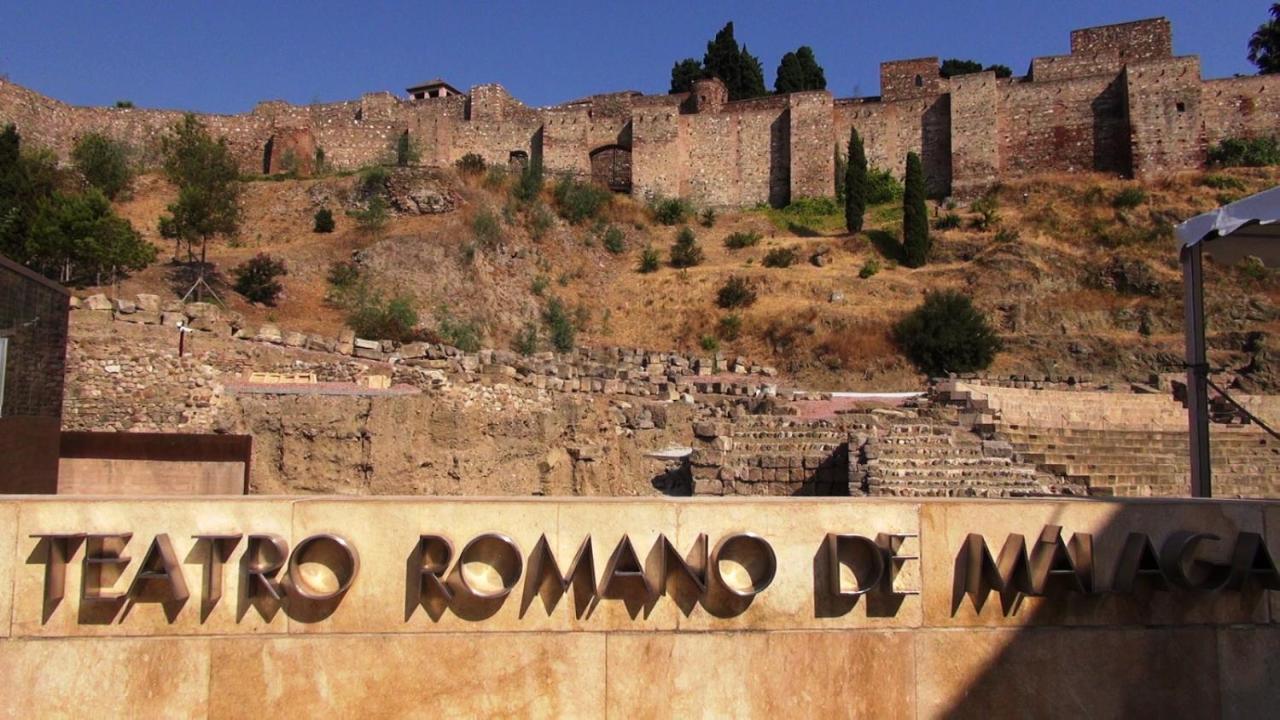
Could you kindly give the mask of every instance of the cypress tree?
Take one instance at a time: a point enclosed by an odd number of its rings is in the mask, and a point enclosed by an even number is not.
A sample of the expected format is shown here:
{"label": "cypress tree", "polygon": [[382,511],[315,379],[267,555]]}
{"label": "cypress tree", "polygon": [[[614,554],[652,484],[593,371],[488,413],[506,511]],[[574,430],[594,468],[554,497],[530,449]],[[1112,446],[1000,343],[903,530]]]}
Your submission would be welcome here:
{"label": "cypress tree", "polygon": [[904,199],[903,239],[906,265],[913,268],[922,267],[927,261],[930,241],[927,211],[925,201],[925,180],[920,158],[914,151],[907,154]]}
{"label": "cypress tree", "polygon": [[868,192],[868,169],[864,146],[856,128],[851,128],[845,182],[845,203],[846,225],[849,232],[854,233],[862,231]]}
{"label": "cypress tree", "polygon": [[776,72],[775,93],[782,94],[796,92],[804,89],[804,71],[797,56],[794,52],[787,52],[782,58]]}
{"label": "cypress tree", "polygon": [[804,90],[821,90],[826,89],[826,80],[824,70],[817,62],[812,49],[808,46],[801,46],[796,52],[796,57],[802,72]]}

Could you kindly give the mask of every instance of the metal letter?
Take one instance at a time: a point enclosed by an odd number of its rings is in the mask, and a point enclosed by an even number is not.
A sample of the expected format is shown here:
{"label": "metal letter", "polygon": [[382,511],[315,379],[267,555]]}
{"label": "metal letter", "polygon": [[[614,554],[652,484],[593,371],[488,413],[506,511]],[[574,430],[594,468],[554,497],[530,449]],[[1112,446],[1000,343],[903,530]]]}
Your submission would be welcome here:
{"label": "metal letter", "polygon": [[165,597],[160,601],[185,601],[190,597],[178,559],[174,551],[168,535],[163,533],[155,536],[128,591],[128,596],[137,600],[150,583],[161,583],[165,585]]}
{"label": "metal letter", "polygon": [[[498,600],[508,596],[522,575],[523,561],[519,548],[510,537],[497,533],[488,533],[478,536],[469,541],[460,554],[451,579],[456,589],[474,598],[482,600]],[[474,587],[467,576],[466,565],[471,563],[480,563],[490,566],[496,573],[499,580],[498,587],[491,589]]]}
{"label": "metal letter", "polygon": [[1262,588],[1270,590],[1280,590],[1280,573],[1262,536],[1251,532],[1242,532],[1238,535],[1231,563],[1232,573],[1226,587],[1235,590],[1242,590],[1251,578]]}
{"label": "metal letter", "polygon": [[[711,573],[719,585],[731,594],[741,598],[750,598],[764,591],[774,579],[777,567],[776,556],[770,544],[763,538],[755,533],[745,532],[728,535],[720,540],[713,551],[710,560]],[[746,571],[750,580],[750,586],[735,587],[724,578],[720,565],[722,561],[734,561]]]}
{"label": "metal letter", "polygon": [[252,534],[248,536],[244,560],[246,591],[246,597],[250,599],[261,596],[263,591],[270,597],[277,601],[283,600],[282,586],[276,577],[288,560],[288,545],[284,538],[274,534]]}
{"label": "metal letter", "polygon": [[544,534],[542,534],[530,555],[525,582],[522,609],[527,608],[535,594],[541,594],[548,614],[554,609],[560,598],[574,588],[576,608],[579,616],[597,593],[591,535],[586,536],[580,545],[566,573],[561,573],[558,563]]}
{"label": "metal letter", "polygon": [[242,536],[238,534],[226,534],[222,535],[212,534],[192,536],[199,542],[203,541],[208,543],[209,556],[204,566],[203,578],[204,582],[203,604],[209,608],[214,605],[221,599],[223,587],[223,566],[238,543]]}
{"label": "metal letter", "polygon": [[[1206,540],[1219,541],[1220,537],[1214,534],[1181,531],[1171,534],[1166,540],[1161,551],[1161,564],[1168,579],[1176,587],[1187,590],[1216,591],[1225,586],[1230,578],[1231,570],[1229,566],[1213,563],[1194,557],[1198,546]],[[1189,566],[1204,568],[1199,578],[1192,578],[1189,572]]]}
{"label": "metal letter", "polygon": [[[358,576],[360,565],[358,552],[345,538],[332,534],[318,534],[307,537],[296,545],[289,559],[288,572],[290,590],[307,600],[321,602],[334,599],[344,594]],[[302,565],[310,562],[321,564],[333,572],[337,581],[337,587],[332,590],[316,589],[307,579],[301,569]]]}
{"label": "metal letter", "polygon": [[85,537],[82,533],[72,534],[35,534],[30,537],[46,542],[48,550],[44,586],[44,597],[47,605],[53,605],[60,601],[65,595],[65,582],[66,566],[72,553],[72,541],[79,542]]}
{"label": "metal letter", "polygon": [[[862,535],[828,533],[825,540],[827,545],[829,590],[833,597],[858,597],[871,591],[885,579],[885,551],[874,541]],[[848,565],[857,582],[857,588],[850,590],[844,589],[841,580],[841,564]],[[860,564],[853,560],[859,549],[870,561],[869,573],[858,573]],[[841,558],[847,556],[849,561],[842,564]]]}
{"label": "metal letter", "polygon": [[654,565],[651,571],[650,583],[658,594],[666,593],[667,585],[672,576],[683,577],[691,583],[700,595],[706,591],[709,541],[705,534],[698,535],[688,556],[682,557],[675,546],[664,534],[660,534],[655,544]]}
{"label": "metal letter", "polygon": [[453,601],[453,592],[444,581],[453,557],[453,546],[447,538],[439,535],[420,535],[411,571],[415,577],[416,598],[418,604],[424,604],[432,591],[439,593],[446,601]]}
{"label": "metal letter", "polygon": [[600,589],[601,596],[607,598],[640,599],[647,603],[657,598],[657,591],[649,576],[645,573],[628,535],[623,535],[606,565]]}
{"label": "metal letter", "polygon": [[1156,590],[1169,590],[1169,584],[1149,536],[1144,533],[1129,533],[1116,568],[1112,584],[1112,593],[1131,593],[1139,580],[1145,580]]}
{"label": "metal letter", "polygon": [[132,559],[120,554],[131,538],[133,533],[99,533],[86,535],[86,550],[83,562],[82,601],[86,603],[113,603],[125,598],[126,592],[110,590]]}

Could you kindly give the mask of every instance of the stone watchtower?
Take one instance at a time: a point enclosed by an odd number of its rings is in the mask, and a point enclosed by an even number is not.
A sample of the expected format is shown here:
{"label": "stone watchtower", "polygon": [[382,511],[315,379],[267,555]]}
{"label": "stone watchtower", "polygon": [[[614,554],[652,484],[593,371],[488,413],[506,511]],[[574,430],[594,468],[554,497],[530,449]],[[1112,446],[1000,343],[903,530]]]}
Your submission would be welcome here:
{"label": "stone watchtower", "polygon": [[712,77],[694,81],[691,91],[689,101],[693,111],[699,113],[707,112],[712,113],[718,112],[728,100],[728,94],[727,87],[720,79]]}

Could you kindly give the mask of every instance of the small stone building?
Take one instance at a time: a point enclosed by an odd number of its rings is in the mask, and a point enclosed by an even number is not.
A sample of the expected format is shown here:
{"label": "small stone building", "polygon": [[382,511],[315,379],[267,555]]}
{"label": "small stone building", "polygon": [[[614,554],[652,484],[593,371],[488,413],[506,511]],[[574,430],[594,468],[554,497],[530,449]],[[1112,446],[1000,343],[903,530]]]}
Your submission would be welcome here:
{"label": "small stone building", "polygon": [[427,82],[405,89],[411,98],[415,100],[465,95],[460,91],[439,77]]}
{"label": "small stone building", "polygon": [[68,327],[69,293],[59,285],[0,255],[0,456],[4,463],[4,471],[0,473],[0,493],[53,493],[57,487],[64,374]]}

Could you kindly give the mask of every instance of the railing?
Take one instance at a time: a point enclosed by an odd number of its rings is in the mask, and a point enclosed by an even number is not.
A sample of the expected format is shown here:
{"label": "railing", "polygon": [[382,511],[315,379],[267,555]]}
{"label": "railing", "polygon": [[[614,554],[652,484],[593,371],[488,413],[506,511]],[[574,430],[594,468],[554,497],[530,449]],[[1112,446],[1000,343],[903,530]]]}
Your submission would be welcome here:
{"label": "railing", "polygon": [[1215,391],[1248,419],[1257,425],[1274,438],[1280,441],[1280,433],[1278,433],[1259,418],[1254,415],[1247,409],[1233,398],[1223,389],[1210,380],[1206,379],[1208,386]]}

